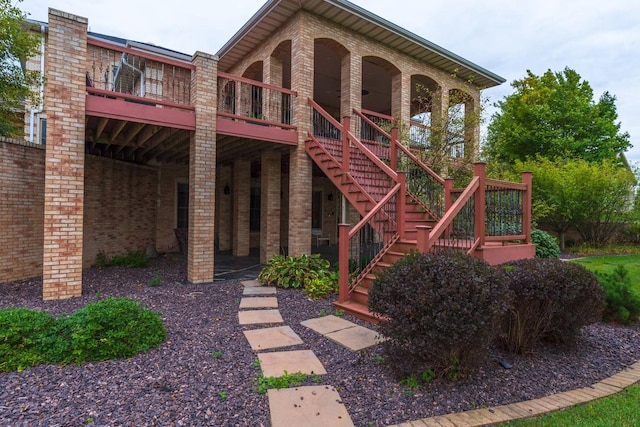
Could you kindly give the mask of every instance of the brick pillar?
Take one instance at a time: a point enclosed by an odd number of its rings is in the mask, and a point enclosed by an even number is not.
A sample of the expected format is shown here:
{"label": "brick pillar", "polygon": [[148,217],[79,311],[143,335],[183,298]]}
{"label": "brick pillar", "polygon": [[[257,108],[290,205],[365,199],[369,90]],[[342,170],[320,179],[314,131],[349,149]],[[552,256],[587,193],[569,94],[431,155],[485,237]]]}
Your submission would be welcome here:
{"label": "brick pillar", "polygon": [[[263,64],[263,82],[278,87],[283,87],[283,62],[281,58],[272,55],[265,60]],[[263,96],[263,114],[269,121],[279,122],[282,114],[282,96],[276,96],[270,91],[266,91],[267,94],[271,94],[271,96]]]}
{"label": "brick pillar", "polygon": [[251,178],[251,166],[249,161],[245,159],[238,159],[234,161],[233,180],[233,221],[232,254],[235,256],[248,256],[250,249],[250,226],[249,222],[250,202]]}
{"label": "brick pillar", "polygon": [[280,197],[281,189],[281,157],[279,152],[266,150],[262,152],[261,165],[261,210],[260,249],[260,262],[265,263],[280,252],[280,231],[281,201]]}
{"label": "brick pillar", "polygon": [[308,98],[313,96],[314,66],[314,40],[312,35],[313,27],[306,15],[302,14],[297,16],[300,21],[296,26],[298,32],[292,40],[292,88],[296,88],[298,95],[295,99],[295,123],[298,128],[298,146],[290,150],[289,193],[288,255],[295,256],[311,253],[311,206],[312,184],[312,163],[304,148],[307,132],[311,129],[311,125],[308,102]]}
{"label": "brick pillar", "polygon": [[465,137],[464,155],[467,160],[472,161],[476,161],[479,156],[480,124],[480,116],[481,112],[479,108],[479,97],[474,97],[469,94],[465,98],[465,127],[464,131]]}
{"label": "brick pillar", "polygon": [[188,281],[194,283],[212,282],[214,277],[214,247],[216,164],[216,137],[217,57],[197,51],[192,58],[192,63],[195,67],[191,75],[191,103],[195,107],[196,121],[196,130],[191,133],[189,167],[189,214],[187,276]]}
{"label": "brick pillar", "polygon": [[[347,116],[350,117],[353,115],[352,109],[362,110],[362,57],[352,53],[348,53],[342,58],[341,65],[341,79],[340,118]],[[355,131],[355,119],[352,123],[351,131]]]}
{"label": "brick pillar", "polygon": [[392,76],[392,94],[391,103],[392,110],[391,115],[400,120],[404,124],[409,125],[411,116],[411,93],[412,89],[411,82],[411,77],[410,73],[401,72]]}
{"label": "brick pillar", "polygon": [[43,299],[48,300],[80,296],[82,292],[82,274],[85,144],[85,116],[87,41],[87,19],[49,8],[49,33],[46,54],[46,80],[44,97],[48,120],[45,172],[43,278]]}
{"label": "brick pillar", "polygon": [[228,164],[219,168],[219,172],[217,191],[217,196],[216,221],[218,237],[218,245],[220,251],[227,251],[231,250],[232,227],[231,208],[231,185],[232,183],[231,168]]}

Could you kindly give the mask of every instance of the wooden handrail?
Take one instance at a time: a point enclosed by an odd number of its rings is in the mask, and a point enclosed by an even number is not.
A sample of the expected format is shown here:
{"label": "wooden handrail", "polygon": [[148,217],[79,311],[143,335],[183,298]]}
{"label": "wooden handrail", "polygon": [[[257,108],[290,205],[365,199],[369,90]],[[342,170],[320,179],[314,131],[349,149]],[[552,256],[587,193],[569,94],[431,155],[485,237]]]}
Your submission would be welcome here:
{"label": "wooden handrail", "polygon": [[297,92],[293,90],[285,88],[275,86],[258,81],[238,76],[223,72],[218,72],[217,75],[218,78],[225,78],[231,80],[249,84],[271,90],[295,96],[297,96]]}
{"label": "wooden handrail", "polygon": [[429,237],[427,250],[431,248],[435,242],[440,236],[451,224],[457,215],[475,192],[479,188],[480,178],[476,175],[465,189],[459,198],[453,203],[451,207],[434,227],[429,234]]}
{"label": "wooden handrail", "polygon": [[86,87],[87,92],[93,95],[104,96],[109,98],[130,100],[147,104],[161,105],[163,106],[195,111],[195,107],[191,105],[159,100],[152,98],[128,94],[121,92],[107,90],[94,87]]}
{"label": "wooden handrail", "polygon": [[343,128],[342,124],[330,115],[318,104],[311,98],[307,98],[310,105],[328,121],[342,132]]}
{"label": "wooden handrail", "polygon": [[155,54],[145,52],[140,50],[129,48],[92,38],[87,38],[87,44],[112,50],[124,53],[128,53],[137,56],[159,62],[191,70],[195,70],[196,68],[193,64]]}
{"label": "wooden handrail", "polygon": [[396,192],[400,190],[402,184],[396,184],[389,192],[389,193],[382,198],[371,211],[366,214],[349,232],[348,237],[350,239],[375,216],[390,199],[394,196]]}
{"label": "wooden handrail", "polygon": [[289,125],[277,122],[256,118],[249,117],[245,115],[228,113],[224,112],[218,111],[216,116],[225,117],[231,119],[243,120],[258,123],[289,130],[296,130],[297,126],[293,125]]}
{"label": "wooden handrail", "polygon": [[398,120],[394,117],[389,115],[387,115],[373,111],[364,109],[362,109],[361,112],[368,115],[381,118],[382,119],[393,121],[397,121]]}
{"label": "wooden handrail", "polygon": [[438,175],[425,164],[418,159],[418,158],[399,142],[397,138],[393,138],[392,135],[387,132],[381,128],[375,123],[365,116],[362,113],[355,109],[353,109],[354,114],[358,115],[362,119],[385,137],[389,139],[396,147],[405,153],[411,160],[417,164],[436,180],[444,186],[444,179]]}
{"label": "wooden handrail", "polygon": [[523,183],[510,182],[492,179],[486,179],[485,182],[487,186],[499,187],[499,188],[525,191],[527,188],[527,184]]}

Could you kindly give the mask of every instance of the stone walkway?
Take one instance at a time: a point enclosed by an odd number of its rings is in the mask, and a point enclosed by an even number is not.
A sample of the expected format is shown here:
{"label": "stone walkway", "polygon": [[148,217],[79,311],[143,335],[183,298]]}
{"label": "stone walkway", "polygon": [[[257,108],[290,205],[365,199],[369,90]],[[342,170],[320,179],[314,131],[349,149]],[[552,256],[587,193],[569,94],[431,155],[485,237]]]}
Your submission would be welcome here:
{"label": "stone walkway", "polygon": [[[245,330],[244,334],[251,347],[257,354],[264,377],[278,377],[288,373],[298,373],[323,375],[327,372],[312,350],[289,350],[285,348],[304,343],[302,339],[288,326],[284,322],[278,308],[276,287],[262,287],[257,280],[247,280],[240,282],[244,285],[243,296],[240,302],[238,320],[241,325],[256,325],[265,326],[258,329]],[[267,391],[272,427],[306,426],[314,427],[337,426],[352,427],[353,423],[337,391],[331,385],[319,385],[280,389],[271,389]],[[374,345],[378,342],[375,332],[346,320],[335,316],[327,316],[305,321],[302,324],[351,350],[356,351]]]}
{"label": "stone walkway", "polygon": [[[245,336],[260,362],[260,366],[265,377],[279,377],[286,373],[326,374],[324,367],[312,350],[287,351],[286,347],[303,344],[302,340],[289,326],[285,325],[278,308],[276,287],[262,287],[257,280],[241,281],[244,286],[243,297],[240,302],[239,321],[240,325],[260,325],[265,327],[243,331]],[[514,404],[479,409],[406,422],[389,427],[476,427],[535,416],[587,402],[620,392],[626,387],[640,381],[640,361],[621,372],[587,387]],[[271,389],[267,391],[272,427],[306,426],[310,427],[341,426],[352,427],[353,423],[337,391],[330,384],[282,389]],[[342,318],[331,315],[300,322],[301,324],[353,351],[357,351],[379,343],[379,338],[375,332]]]}

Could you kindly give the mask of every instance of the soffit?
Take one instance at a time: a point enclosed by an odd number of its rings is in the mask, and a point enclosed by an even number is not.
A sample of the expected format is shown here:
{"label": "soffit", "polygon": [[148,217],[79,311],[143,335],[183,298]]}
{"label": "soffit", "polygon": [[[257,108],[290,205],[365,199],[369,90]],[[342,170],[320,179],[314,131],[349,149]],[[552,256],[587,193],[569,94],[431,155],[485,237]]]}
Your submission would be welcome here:
{"label": "soffit", "polygon": [[465,80],[471,80],[480,88],[492,87],[503,83],[505,79],[461,57],[345,0],[270,0],[223,46],[217,54],[219,58],[218,69],[226,72],[235,64],[251,52],[301,9],[311,12],[344,27],[351,29],[392,48],[436,67],[448,73],[453,73]]}

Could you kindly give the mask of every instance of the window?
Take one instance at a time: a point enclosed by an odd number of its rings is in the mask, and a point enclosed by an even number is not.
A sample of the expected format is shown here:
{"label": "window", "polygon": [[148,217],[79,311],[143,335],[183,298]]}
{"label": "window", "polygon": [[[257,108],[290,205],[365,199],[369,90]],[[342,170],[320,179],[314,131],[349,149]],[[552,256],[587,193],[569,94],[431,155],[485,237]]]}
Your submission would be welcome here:
{"label": "window", "polygon": [[322,229],[322,191],[312,191],[312,229]]}
{"label": "window", "polygon": [[44,146],[45,144],[46,146],[46,136],[47,124],[47,120],[45,119],[40,119],[40,144]]}
{"label": "window", "polygon": [[250,208],[249,217],[250,223],[250,231],[260,231],[260,224],[261,194],[260,187],[254,187],[252,186],[250,190]]}
{"label": "window", "polygon": [[188,228],[188,222],[189,200],[189,187],[188,183],[177,183],[177,221],[176,228]]}

